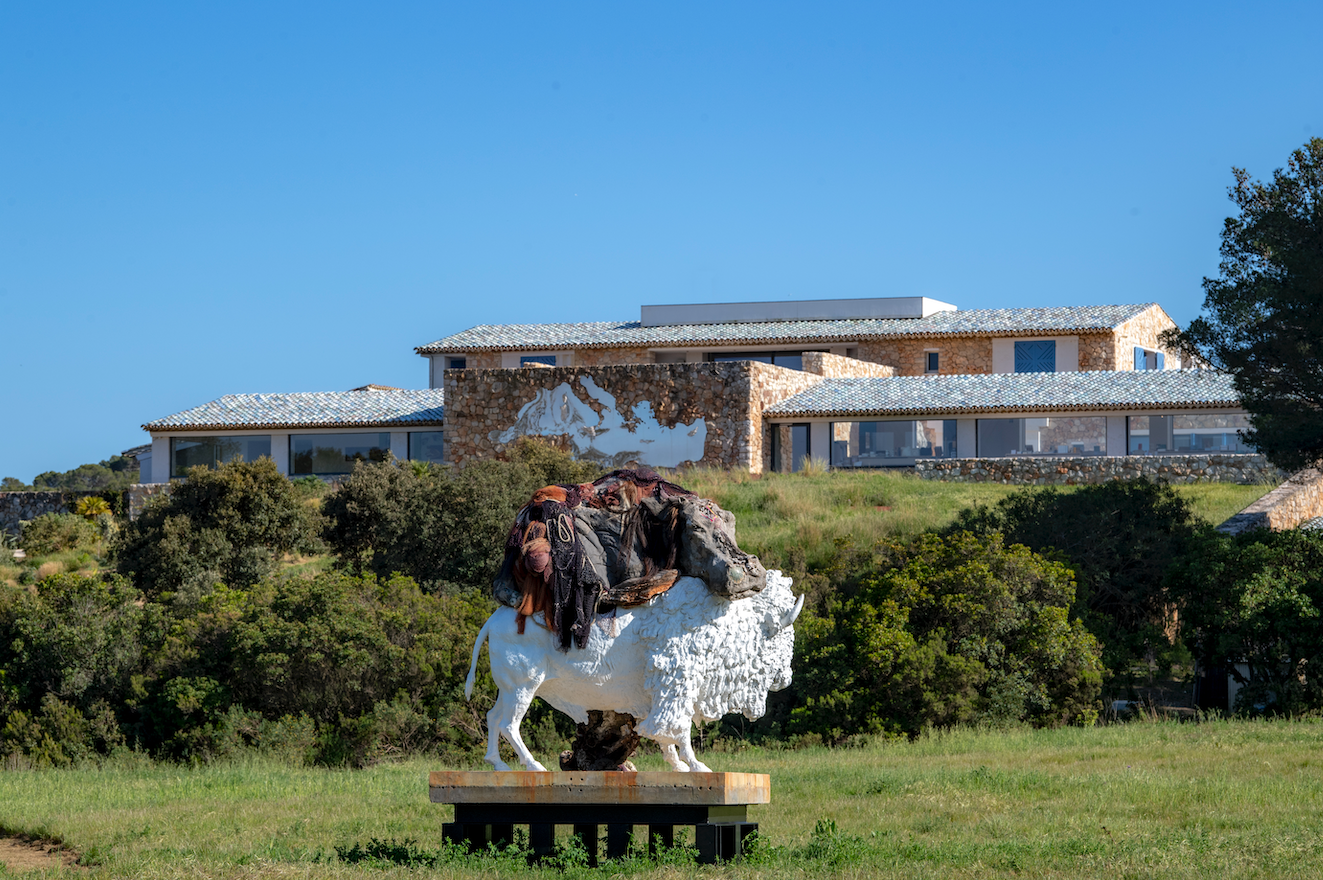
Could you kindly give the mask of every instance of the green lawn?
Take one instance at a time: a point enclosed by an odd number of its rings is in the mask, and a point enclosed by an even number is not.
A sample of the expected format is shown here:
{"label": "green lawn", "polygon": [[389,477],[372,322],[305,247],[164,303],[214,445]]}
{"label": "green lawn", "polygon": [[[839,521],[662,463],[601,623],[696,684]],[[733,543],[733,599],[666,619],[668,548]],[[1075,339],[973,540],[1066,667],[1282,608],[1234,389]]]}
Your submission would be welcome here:
{"label": "green lawn", "polygon": [[[751,809],[771,848],[760,860],[717,868],[631,861],[593,871],[569,870],[570,876],[889,877],[1323,877],[1323,723],[1218,721],[1200,724],[1146,723],[1055,731],[955,732],[898,744],[881,743],[848,750],[767,751],[754,749],[705,757],[715,769],[772,773],[774,803]],[[335,849],[376,839],[415,840],[419,849],[434,850],[451,809],[427,802],[426,775],[436,764],[421,760],[360,771],[297,769],[251,760],[195,769],[121,762],[99,769],[0,772],[0,825],[9,832],[61,839],[93,867],[93,875],[120,877],[381,877],[389,875],[439,877],[564,876],[554,869],[528,870],[516,862],[477,858],[426,868],[340,863]],[[643,759],[645,769],[662,769],[656,756]]]}

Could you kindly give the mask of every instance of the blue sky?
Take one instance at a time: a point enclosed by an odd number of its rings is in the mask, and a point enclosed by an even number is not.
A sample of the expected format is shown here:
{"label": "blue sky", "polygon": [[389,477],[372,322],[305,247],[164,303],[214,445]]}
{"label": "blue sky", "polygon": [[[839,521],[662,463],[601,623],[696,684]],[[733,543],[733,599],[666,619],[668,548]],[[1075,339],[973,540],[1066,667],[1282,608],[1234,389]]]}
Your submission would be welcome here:
{"label": "blue sky", "polygon": [[1233,164],[1265,178],[1310,136],[1323,135],[1322,3],[927,4],[833,3],[176,4],[0,3],[0,475],[23,478],[104,458],[148,439],[140,424],[229,393],[340,390],[369,382],[426,388],[426,363],[412,348],[477,323],[632,319],[648,303],[926,295],[971,308],[1159,301],[1180,324],[1199,314],[1202,276],[1215,274]]}

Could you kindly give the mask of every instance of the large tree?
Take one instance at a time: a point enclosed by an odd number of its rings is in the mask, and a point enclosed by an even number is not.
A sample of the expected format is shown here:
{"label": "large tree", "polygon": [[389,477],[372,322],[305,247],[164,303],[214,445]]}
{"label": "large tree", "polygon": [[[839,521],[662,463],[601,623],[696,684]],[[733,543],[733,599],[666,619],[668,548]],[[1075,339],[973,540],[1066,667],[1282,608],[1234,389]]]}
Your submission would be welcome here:
{"label": "large tree", "polygon": [[1204,278],[1205,312],[1182,333],[1171,332],[1165,340],[1229,373],[1253,426],[1246,439],[1280,467],[1291,469],[1323,463],[1323,138],[1314,138],[1292,154],[1286,169],[1275,170],[1271,183],[1256,182],[1244,169],[1233,168],[1235,182],[1228,192],[1241,213],[1224,221],[1219,278]]}

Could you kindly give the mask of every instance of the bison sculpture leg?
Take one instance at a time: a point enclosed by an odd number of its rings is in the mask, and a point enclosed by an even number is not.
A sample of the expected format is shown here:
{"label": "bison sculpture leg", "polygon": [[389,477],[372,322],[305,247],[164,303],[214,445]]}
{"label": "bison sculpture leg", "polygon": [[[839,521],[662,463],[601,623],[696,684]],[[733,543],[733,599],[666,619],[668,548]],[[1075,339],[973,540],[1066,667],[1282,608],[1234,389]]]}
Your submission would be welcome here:
{"label": "bison sculpture leg", "polygon": [[545,767],[536,760],[522,740],[520,733],[520,726],[536,691],[540,681],[529,686],[508,688],[504,686],[500,688],[496,703],[487,714],[488,726],[488,747],[486,759],[497,770],[510,770],[509,766],[499,757],[499,741],[502,734],[512,746],[518,759],[526,770],[545,771]]}

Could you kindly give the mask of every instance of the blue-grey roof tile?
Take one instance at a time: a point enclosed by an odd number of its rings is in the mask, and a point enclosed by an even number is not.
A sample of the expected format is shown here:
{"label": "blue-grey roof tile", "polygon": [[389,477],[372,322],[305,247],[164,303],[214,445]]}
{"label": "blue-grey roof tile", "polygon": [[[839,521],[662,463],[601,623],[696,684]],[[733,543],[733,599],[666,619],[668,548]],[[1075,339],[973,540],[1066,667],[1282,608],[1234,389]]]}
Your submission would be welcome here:
{"label": "blue-grey roof tile", "polygon": [[1043,308],[979,309],[938,312],[922,319],[848,319],[718,323],[644,327],[639,321],[548,324],[480,325],[416,348],[419,354],[486,351],[647,346],[810,343],[898,337],[933,337],[1079,333],[1107,331],[1153,307],[1154,303]]}
{"label": "blue-grey roof tile", "polygon": [[161,431],[173,428],[192,430],[251,428],[373,427],[442,424],[444,414],[442,389],[410,390],[369,387],[350,391],[267,394],[240,394],[226,395],[203,405],[144,424],[143,429],[150,431]]}
{"label": "blue-grey roof tile", "polygon": [[1209,370],[1170,370],[1166,371],[1107,371],[898,377],[884,378],[827,379],[766,409],[764,415],[778,419],[847,416],[902,416],[1007,412],[1047,412],[1198,408],[1239,408],[1239,402],[1229,375]]}

